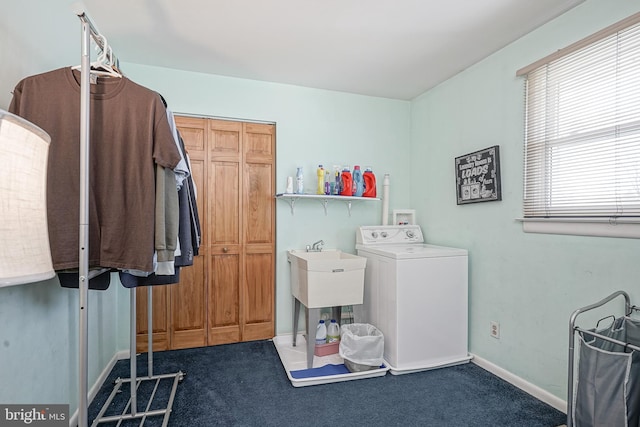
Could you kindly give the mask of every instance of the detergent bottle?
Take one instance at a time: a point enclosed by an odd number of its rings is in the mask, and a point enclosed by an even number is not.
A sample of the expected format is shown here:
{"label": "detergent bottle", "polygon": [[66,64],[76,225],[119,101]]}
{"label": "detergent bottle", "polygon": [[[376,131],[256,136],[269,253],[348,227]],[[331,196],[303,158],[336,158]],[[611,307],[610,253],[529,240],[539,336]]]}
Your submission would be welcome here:
{"label": "detergent bottle", "polygon": [[316,338],[316,345],[322,345],[326,343],[327,339],[327,329],[324,320],[320,320],[318,326],[317,325]]}
{"label": "detergent bottle", "polygon": [[360,167],[361,166],[356,165],[354,166],[353,177],[353,186],[354,190],[353,195],[356,196],[361,197],[363,194],[364,189],[364,185],[362,173]]}
{"label": "detergent bottle", "polygon": [[353,192],[353,182],[351,173],[348,167],[345,167],[341,173],[340,178],[341,176],[341,190],[340,195],[345,196],[352,196]]}
{"label": "detergent bottle", "polygon": [[304,192],[303,174],[303,170],[302,166],[297,168],[296,179],[296,194],[303,194]]}
{"label": "detergent bottle", "polygon": [[364,188],[363,197],[373,197],[373,198],[377,197],[376,186],[376,178],[374,174],[371,169],[372,168],[367,167],[363,175],[364,184]]}
{"label": "detergent bottle", "polygon": [[340,167],[334,165],[334,170],[335,184],[334,182],[332,194],[335,195],[340,195],[341,191],[341,182],[340,171]]}
{"label": "detergent bottle", "polygon": [[338,342],[340,339],[340,328],[336,320],[332,319],[327,329],[327,343],[331,343]]}
{"label": "detergent bottle", "polygon": [[327,168],[324,173],[324,179],[325,177],[324,186],[324,194],[327,195],[331,195],[331,176],[330,172]]}
{"label": "detergent bottle", "polygon": [[324,193],[324,176],[325,172],[322,164],[319,164],[317,170],[317,189],[316,194],[321,195],[325,194]]}

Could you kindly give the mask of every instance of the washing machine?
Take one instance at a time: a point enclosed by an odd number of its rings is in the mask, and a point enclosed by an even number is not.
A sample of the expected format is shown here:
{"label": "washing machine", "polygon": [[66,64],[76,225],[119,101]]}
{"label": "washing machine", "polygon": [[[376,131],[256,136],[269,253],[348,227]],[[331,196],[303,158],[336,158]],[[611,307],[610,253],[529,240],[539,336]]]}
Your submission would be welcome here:
{"label": "washing machine", "polygon": [[384,334],[384,359],[391,373],[397,375],[467,363],[473,358],[468,353],[468,250],[425,244],[421,228],[417,225],[359,226],[356,237],[357,254],[367,258],[364,286],[364,302],[361,309],[361,318],[379,329]]}

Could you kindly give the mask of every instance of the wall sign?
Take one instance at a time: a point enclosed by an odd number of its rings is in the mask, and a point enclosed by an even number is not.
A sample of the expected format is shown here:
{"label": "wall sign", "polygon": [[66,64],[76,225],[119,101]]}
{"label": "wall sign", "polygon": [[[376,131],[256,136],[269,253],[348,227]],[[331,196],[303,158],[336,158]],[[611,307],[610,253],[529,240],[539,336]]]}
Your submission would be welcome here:
{"label": "wall sign", "polygon": [[501,200],[501,189],[499,159],[499,146],[495,146],[455,158],[457,201],[458,205],[478,202],[493,201]]}

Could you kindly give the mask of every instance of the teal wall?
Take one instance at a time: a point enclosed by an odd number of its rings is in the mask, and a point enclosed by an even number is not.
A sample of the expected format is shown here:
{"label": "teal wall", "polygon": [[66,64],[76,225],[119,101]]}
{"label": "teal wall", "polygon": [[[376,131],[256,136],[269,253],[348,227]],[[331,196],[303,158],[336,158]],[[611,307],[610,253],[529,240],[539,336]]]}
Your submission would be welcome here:
{"label": "teal wall", "polygon": [[[0,392],[0,402],[28,404],[70,403],[72,413],[77,406],[79,383],[78,375],[79,357],[78,341],[79,333],[79,292],[74,289],[62,289],[56,278],[43,282],[0,288]],[[117,287],[112,285],[108,291],[90,291],[88,306],[89,313],[88,326],[89,343],[88,354],[88,383],[89,389],[119,349],[129,348],[118,343],[118,328],[128,324],[128,313],[117,300]]]}
{"label": "teal wall", "polygon": [[[413,208],[429,242],[470,249],[470,351],[564,399],[566,390],[566,358],[569,314],[576,308],[595,301],[617,289],[628,289],[637,302],[640,296],[637,240],[524,234],[520,225],[522,191],[523,83],[514,76],[517,69],[639,10],[639,0],[588,0],[580,6],[410,102],[253,81],[126,63],[121,64],[130,79],[164,94],[174,112],[276,123],[276,189],[283,192],[287,177],[295,174],[296,166],[304,166],[306,183],[313,183],[316,164],[372,166],[380,182],[384,173],[391,174],[390,208]],[[45,403],[70,402],[73,412],[77,401],[77,292],[60,288],[55,280],[0,290],[0,403]],[[38,0],[36,13],[32,2],[10,0],[0,24],[0,108],[8,107],[12,89],[21,77],[79,62],[79,24],[64,1]],[[291,296],[286,251],[323,239],[327,246],[353,252],[356,227],[381,222],[381,203],[370,201],[354,204],[351,217],[343,203],[330,203],[327,216],[316,201],[298,202],[293,216],[286,201],[277,201],[276,316],[277,333],[291,332]],[[90,302],[90,386],[117,351],[128,349],[129,293],[116,282],[107,292],[92,292]],[[503,201],[463,206],[456,206],[453,167],[454,157],[493,145],[501,145]],[[55,22],[57,33],[25,37],[26,30],[37,33],[39,20]],[[489,338],[489,321],[501,322],[501,340]],[[47,46],[69,46],[65,54],[52,55]]]}
{"label": "teal wall", "polygon": [[[416,209],[427,239],[434,243],[468,248],[470,255],[470,351],[561,398],[566,399],[568,324],[572,310],[598,301],[617,289],[627,290],[636,302],[640,299],[640,265],[637,260],[640,249],[639,240],[535,234],[523,233],[521,224],[515,220],[522,217],[522,184],[524,109],[524,81],[515,76],[516,70],[640,10],[640,1],[614,0],[590,0],[413,100],[411,115],[411,207]],[[503,190],[502,201],[456,206],[454,158],[493,145],[500,145],[501,169]],[[501,329],[500,340],[490,337],[490,321],[499,321]]]}

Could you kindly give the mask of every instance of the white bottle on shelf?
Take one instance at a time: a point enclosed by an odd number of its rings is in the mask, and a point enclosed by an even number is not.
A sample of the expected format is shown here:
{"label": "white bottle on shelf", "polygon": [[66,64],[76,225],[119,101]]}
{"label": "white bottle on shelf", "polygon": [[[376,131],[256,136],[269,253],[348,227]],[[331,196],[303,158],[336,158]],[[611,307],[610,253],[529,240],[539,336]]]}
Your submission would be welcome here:
{"label": "white bottle on shelf", "polygon": [[292,194],[293,192],[293,177],[289,176],[288,178],[287,176],[287,183],[286,187],[285,194]]}

